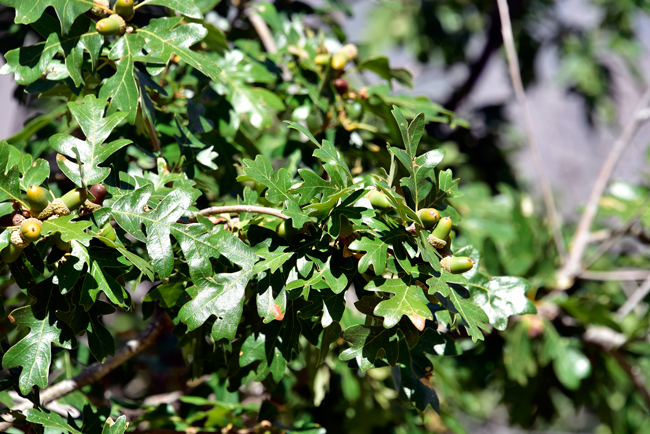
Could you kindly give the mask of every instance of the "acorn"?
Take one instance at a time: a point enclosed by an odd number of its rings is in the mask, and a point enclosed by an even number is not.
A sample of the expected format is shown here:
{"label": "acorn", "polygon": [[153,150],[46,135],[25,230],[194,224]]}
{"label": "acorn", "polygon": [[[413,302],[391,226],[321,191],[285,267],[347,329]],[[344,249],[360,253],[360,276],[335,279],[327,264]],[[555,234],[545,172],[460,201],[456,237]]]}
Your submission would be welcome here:
{"label": "acorn", "polygon": [[314,61],[317,64],[322,66],[327,65],[330,61],[330,57],[332,57],[328,54],[319,54],[315,56]]}
{"label": "acorn", "polygon": [[57,232],[52,238],[53,238],[54,246],[63,251],[69,251],[71,248],[71,242],[64,242],[61,237],[61,233]]}
{"label": "acorn", "polygon": [[392,210],[393,206],[389,201],[387,197],[384,193],[377,191],[373,191],[369,193],[368,197],[373,208],[378,210],[382,212],[386,212]]}
{"label": "acorn", "polygon": [[98,33],[105,36],[112,35],[120,35],[124,33],[126,29],[126,23],[124,19],[119,14],[113,14],[108,17],[100,20],[96,24],[96,29]]}
{"label": "acorn", "polygon": [[347,93],[349,89],[348,81],[343,78],[338,78],[332,81],[333,85],[336,91],[339,95],[343,95]]}
{"label": "acorn", "polygon": [[134,14],[134,0],[116,0],[113,10],[115,14],[117,14],[123,18],[124,20],[128,21],[132,19]]}
{"label": "acorn", "polygon": [[26,219],[21,225],[20,229],[22,237],[27,241],[31,243],[37,241],[41,236],[41,221],[35,218]]}
{"label": "acorn", "polygon": [[297,241],[301,234],[300,230],[293,227],[287,220],[282,220],[284,221],[280,222],[276,228],[276,233],[281,237],[291,243]]}
{"label": "acorn", "polygon": [[31,185],[27,191],[27,200],[30,207],[30,212],[33,217],[38,214],[42,211],[49,205],[49,201],[47,196],[44,190],[40,186],[36,185]]}
{"label": "acorn", "polygon": [[98,205],[102,205],[105,198],[107,194],[107,189],[103,183],[93,185],[90,189],[90,194],[95,198],[87,198],[90,202]]}
{"label": "acorn", "polygon": [[331,63],[331,67],[335,70],[342,70],[345,66],[349,60],[347,56],[343,53],[340,52],[335,54],[332,58]]}
{"label": "acorn", "polygon": [[466,272],[472,269],[474,264],[470,257],[461,257],[447,256],[440,261],[441,266],[450,273],[455,274],[461,274]]}
{"label": "acorn", "polygon": [[10,244],[0,251],[0,256],[4,262],[8,264],[14,262],[19,258],[21,254],[24,249],[23,247],[19,247],[12,244]]}
{"label": "acorn", "polygon": [[424,228],[429,229],[435,226],[440,219],[440,214],[436,209],[432,208],[426,208],[418,211],[418,216],[422,222]]}
{"label": "acorn", "polygon": [[442,249],[446,244],[446,239],[449,235],[451,231],[452,226],[452,222],[450,217],[445,217],[440,220],[435,228],[429,236],[428,240],[431,245],[437,249]]}
{"label": "acorn", "polygon": [[347,44],[343,46],[339,52],[340,53],[344,54],[347,58],[349,60],[354,60],[357,56],[358,55],[358,51],[357,47],[353,44]]}
{"label": "acorn", "polygon": [[114,247],[116,246],[112,243],[117,239],[115,230],[112,225],[108,222],[103,226],[98,235],[109,240],[111,242],[110,243],[100,239],[103,243],[109,247]]}
{"label": "acorn", "polygon": [[93,1],[96,6],[95,6],[91,9],[91,13],[94,15],[98,17],[102,17],[107,14],[110,9],[110,4],[109,0],[93,0]]}
{"label": "acorn", "polygon": [[76,188],[71,190],[61,197],[61,201],[65,204],[69,211],[73,211],[81,206],[85,201],[88,197],[87,189],[83,188]]}

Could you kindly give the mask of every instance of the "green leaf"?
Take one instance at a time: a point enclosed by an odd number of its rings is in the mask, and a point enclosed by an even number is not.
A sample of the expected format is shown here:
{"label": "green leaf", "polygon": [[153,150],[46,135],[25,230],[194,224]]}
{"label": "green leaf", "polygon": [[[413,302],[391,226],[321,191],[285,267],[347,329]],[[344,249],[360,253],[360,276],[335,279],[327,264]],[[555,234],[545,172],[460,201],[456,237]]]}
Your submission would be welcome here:
{"label": "green leaf", "polygon": [[78,187],[87,186],[101,182],[109,176],[111,169],[98,166],[117,151],[132,142],[125,139],[116,140],[107,144],[103,144],[113,130],[127,115],[126,113],[116,113],[104,118],[105,99],[98,99],[91,94],[86,96],[83,102],[70,102],[68,106],[87,138],[84,142],[70,135],[58,134],[50,137],[50,145],[58,152],[68,157],[77,159],[76,163],[70,160],[57,158],[57,163],[66,176],[74,182]]}
{"label": "green leaf", "polygon": [[45,160],[40,158],[31,163],[27,169],[23,171],[23,176],[21,180],[20,179],[21,189],[28,190],[30,186],[35,185],[41,185],[45,180],[49,178],[50,174],[50,168],[49,163]]}
{"label": "green leaf", "polygon": [[84,231],[92,224],[88,221],[71,222],[71,220],[76,217],[72,215],[67,216],[62,216],[55,219],[49,219],[42,224],[41,231],[42,236],[46,237],[52,235],[57,232],[60,232],[63,241],[67,242],[75,240],[87,247],[92,237],[92,236]]}
{"label": "green leaf", "polygon": [[35,408],[31,408],[24,411],[27,421],[41,425],[45,427],[52,428],[75,434],[81,434],[81,431],[70,425],[68,423],[62,416],[53,412],[46,412]]}
{"label": "green leaf", "polygon": [[51,344],[55,343],[64,348],[71,349],[73,344],[71,333],[68,326],[55,315],[57,310],[68,310],[67,304],[56,288],[52,288],[52,280],[44,280],[29,291],[38,300],[35,304],[22,307],[15,310],[11,313],[14,325],[26,327],[30,329],[29,333],[7,351],[3,356],[2,365],[5,370],[21,366],[23,368],[19,378],[19,386],[22,394],[27,395],[34,385],[43,388],[47,387],[49,370],[51,362]]}
{"label": "green leaf", "polygon": [[126,416],[122,415],[117,420],[113,421],[111,417],[107,418],[102,431],[102,434],[124,434],[129,425],[126,421]]}
{"label": "green leaf", "polygon": [[225,338],[229,340],[234,339],[243,309],[244,293],[249,280],[253,277],[252,268],[248,268],[235,273],[226,273],[195,282],[198,289],[198,295],[182,307],[178,315],[179,320],[187,325],[190,331],[200,327],[211,315],[216,317],[211,333],[212,338],[216,341]]}
{"label": "green leaf", "polygon": [[53,17],[46,14],[33,25],[46,41],[30,46],[18,48],[7,52],[5,56],[6,63],[0,70],[0,74],[14,73],[16,83],[23,85],[28,85],[39,79],[47,70],[56,54],[62,54],[65,58],[66,71],[77,85],[83,83],[82,69],[84,51],[89,51],[93,64],[95,66],[104,38],[96,32],[94,23],[89,17],[82,17],[76,20],[69,33],[62,34],[58,25]]}
{"label": "green leaf", "polygon": [[420,287],[416,285],[408,285],[401,279],[377,279],[372,281],[366,286],[366,290],[387,292],[394,294],[394,296],[379,303],[374,310],[374,314],[384,318],[384,327],[389,328],[394,327],[400,320],[405,315],[409,318],[418,330],[424,330],[425,324],[425,320],[433,320],[433,316],[430,310],[427,306],[428,302]]}
{"label": "green leaf", "polygon": [[134,123],[136,118],[139,98],[139,92],[134,73],[134,65],[135,59],[140,53],[145,41],[141,35],[137,34],[126,34],[118,40],[109,53],[109,59],[115,60],[117,68],[116,73],[106,80],[99,93],[99,98],[105,100],[111,99],[110,101],[107,113],[110,114],[114,113],[118,110],[122,111],[130,124]]}
{"label": "green leaf", "polygon": [[[176,221],[182,216],[192,203],[192,194],[189,190],[180,188],[174,190],[166,196],[159,204],[156,209],[146,213],[144,209],[153,191],[153,186],[148,184],[123,196],[113,204],[111,213],[119,225],[131,235],[140,241],[145,242],[147,246],[147,251],[152,259],[152,264],[155,272],[159,274],[162,279],[167,279],[171,274],[174,262],[174,255],[171,247],[170,232]],[[141,231],[141,225],[145,225],[147,236]]]}
{"label": "green leaf", "polygon": [[16,13],[15,22],[21,24],[29,24],[34,22],[39,19],[48,6],[52,6],[61,22],[62,33],[66,35],[76,18],[93,7],[93,2],[88,0],[32,0],[28,1],[20,0],[0,0],[0,4],[12,7],[16,9]]}
{"label": "green leaf", "polygon": [[262,329],[261,333],[253,333],[247,337],[242,346],[239,361],[240,366],[244,367],[256,362],[260,362],[256,370],[257,375],[256,380],[261,381],[270,374],[277,384],[285,374],[287,363],[280,350],[275,344],[277,340],[277,336],[272,333],[267,336],[264,332],[265,330],[274,331],[274,329]]}
{"label": "green leaf", "polygon": [[202,14],[200,9],[195,5],[194,0],[145,0],[139,3],[140,6],[149,5],[155,5],[164,6],[171,9],[175,10],[186,16],[193,18],[199,19],[203,18]]}
{"label": "green leaf", "polygon": [[396,364],[399,354],[396,329],[387,329],[381,326],[367,326],[358,324],[347,328],[342,333],[340,337],[351,344],[351,348],[346,349],[339,357],[340,360],[345,361],[355,360],[362,371],[365,371],[375,366],[375,360],[378,358],[386,358],[391,367]]}
{"label": "green leaf", "polygon": [[379,56],[366,59],[357,65],[357,70],[368,70],[374,72],[386,80],[394,79],[408,88],[413,88],[413,78],[411,72],[406,69],[400,68],[391,68],[387,57],[383,56]]}
{"label": "green leaf", "polygon": [[190,50],[191,46],[205,38],[207,31],[204,27],[197,23],[181,24],[183,17],[152,19],[147,26],[139,29],[137,33],[145,38],[146,43],[144,48],[148,53],[148,57],[171,60],[172,53],[178,55],[182,60],[213,80],[218,82],[220,70],[215,63],[202,54]]}
{"label": "green leaf", "polygon": [[284,168],[275,171],[267,157],[262,155],[258,155],[255,160],[243,159],[243,170],[246,176],[269,188],[265,196],[270,202],[277,203],[288,201],[293,201],[294,195],[290,191],[292,184],[291,177],[288,171]]}

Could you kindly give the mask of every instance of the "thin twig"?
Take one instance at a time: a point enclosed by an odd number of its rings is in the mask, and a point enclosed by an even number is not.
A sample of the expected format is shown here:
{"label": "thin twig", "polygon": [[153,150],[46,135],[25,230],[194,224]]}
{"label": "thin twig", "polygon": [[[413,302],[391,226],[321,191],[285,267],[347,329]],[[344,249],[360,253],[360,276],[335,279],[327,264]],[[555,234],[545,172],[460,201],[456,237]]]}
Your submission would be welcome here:
{"label": "thin twig", "polygon": [[621,319],[628,315],[650,292],[650,273],[648,273],[648,276],[644,282],[638,287],[621,307],[617,310],[616,314],[619,319]]}
{"label": "thin twig", "polygon": [[[42,406],[83,387],[97,381],[138,353],[153,345],[159,336],[170,327],[171,322],[164,311],[160,311],[155,320],[135,339],[129,341],[115,353],[115,357],[108,357],[104,363],[95,363],[83,369],[81,373],[75,377],[71,379],[64,380],[44,389],[40,393],[40,397]],[[3,415],[5,422],[0,423],[0,433],[5,431],[14,423],[15,417],[8,415]],[[22,411],[32,408],[32,403],[28,402],[11,409],[14,411]]]}
{"label": "thin twig", "polygon": [[260,206],[244,205],[234,205],[230,206],[216,206],[204,209],[198,212],[192,217],[188,219],[191,222],[196,222],[199,215],[204,216],[227,213],[252,213],[272,215],[286,220],[290,218],[290,217],[284,214],[279,210]]}
{"label": "thin twig", "polygon": [[600,199],[610,179],[614,169],[640,126],[648,117],[647,108],[650,103],[650,86],[642,96],[638,103],[634,113],[615,142],[599,173],[576,231],[568,258],[558,274],[559,289],[566,289],[572,285],[573,279],[582,271],[582,258],[589,242],[589,232],[598,209]]}
{"label": "thin twig", "polygon": [[641,217],[650,204],[650,195],[642,202],[642,203],[631,218],[620,228],[615,232],[605,241],[601,244],[595,252],[584,261],[583,268],[587,269],[612,247],[616,244],[621,237],[630,230],[630,229]]}
{"label": "thin twig", "polygon": [[631,280],[638,281],[647,279],[650,275],[650,271],[639,269],[629,269],[627,270],[603,271],[595,271],[585,270],[580,273],[579,277],[587,280],[608,281],[626,281]]}
{"label": "thin twig", "polygon": [[[271,54],[276,54],[278,51],[277,45],[269,28],[265,21],[256,11],[255,7],[249,7],[244,10],[246,15],[255,29],[263,44],[267,52]],[[282,77],[284,81],[291,81],[291,73],[285,64],[279,65],[282,72]]]}
{"label": "thin twig", "polygon": [[557,250],[561,259],[564,260],[566,253],[566,247],[562,236],[561,227],[556,208],[552,192],[550,183],[544,170],[539,149],[533,133],[532,121],[528,107],[525,93],[521,77],[517,54],[515,47],[507,0],[497,0],[501,22],[502,35],[506,52],[510,75],[516,97],[520,106],[523,117],[524,128],[529,144],[534,163],[535,169],[542,191],[546,210]]}
{"label": "thin twig", "polygon": [[151,143],[153,147],[155,152],[159,154],[160,157],[161,153],[161,146],[154,127],[149,118],[145,115],[144,118],[148,131],[151,137]]}

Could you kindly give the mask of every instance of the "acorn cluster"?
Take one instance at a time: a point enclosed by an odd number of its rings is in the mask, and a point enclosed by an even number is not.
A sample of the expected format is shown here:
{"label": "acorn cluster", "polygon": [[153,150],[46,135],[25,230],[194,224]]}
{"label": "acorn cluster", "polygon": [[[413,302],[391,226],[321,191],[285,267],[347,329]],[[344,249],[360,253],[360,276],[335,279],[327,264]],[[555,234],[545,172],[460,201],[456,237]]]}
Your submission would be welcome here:
{"label": "acorn cluster", "polygon": [[[80,216],[91,213],[97,209],[101,208],[107,193],[106,187],[102,184],[96,184],[91,187],[90,194],[86,188],[74,188],[59,198],[54,198],[50,201],[44,189],[36,185],[32,185],[26,192],[28,209],[23,209],[21,203],[14,201],[14,212],[2,218],[1,225],[7,227],[11,230],[10,239],[10,244],[0,251],[0,256],[5,263],[11,263],[17,260],[25,248],[31,243],[38,241],[41,237],[41,228],[43,221],[69,215],[77,209]],[[71,247],[69,242],[64,242],[60,237],[60,232],[53,237],[55,247],[68,252]],[[100,234],[110,239],[109,229],[106,229],[106,234]],[[115,233],[113,229],[112,240],[115,241]]]}
{"label": "acorn cluster", "polygon": [[[417,213],[419,218],[422,223],[422,229],[431,230],[427,238],[428,242],[436,249],[442,258],[440,264],[444,269],[453,274],[462,274],[472,269],[474,264],[470,257],[454,257],[451,248],[451,239],[452,221],[450,217],[445,217],[441,218],[439,212],[433,208],[420,209]],[[392,205],[385,194],[376,190],[372,190],[367,196],[373,208],[383,213],[387,212],[393,209]]]}
{"label": "acorn cluster", "polygon": [[96,29],[98,33],[105,36],[114,35],[123,35],[127,30],[126,22],[132,19],[134,15],[134,0],[116,0],[111,13],[109,0],[93,0],[96,6],[91,9],[91,12],[98,17],[102,17],[107,14],[111,14],[108,17],[100,19],[96,24]]}

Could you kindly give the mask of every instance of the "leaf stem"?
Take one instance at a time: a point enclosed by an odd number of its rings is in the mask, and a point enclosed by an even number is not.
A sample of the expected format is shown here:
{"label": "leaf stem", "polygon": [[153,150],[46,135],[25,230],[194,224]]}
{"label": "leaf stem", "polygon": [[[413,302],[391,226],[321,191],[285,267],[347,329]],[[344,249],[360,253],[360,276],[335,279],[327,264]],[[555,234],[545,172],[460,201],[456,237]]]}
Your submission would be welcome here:
{"label": "leaf stem", "polygon": [[246,205],[233,205],[229,206],[216,206],[204,209],[194,214],[194,217],[189,218],[189,222],[196,222],[199,215],[204,216],[226,213],[252,213],[272,215],[286,220],[290,218],[290,217],[284,214],[279,210],[260,206]]}

